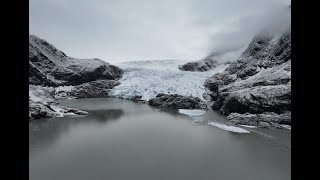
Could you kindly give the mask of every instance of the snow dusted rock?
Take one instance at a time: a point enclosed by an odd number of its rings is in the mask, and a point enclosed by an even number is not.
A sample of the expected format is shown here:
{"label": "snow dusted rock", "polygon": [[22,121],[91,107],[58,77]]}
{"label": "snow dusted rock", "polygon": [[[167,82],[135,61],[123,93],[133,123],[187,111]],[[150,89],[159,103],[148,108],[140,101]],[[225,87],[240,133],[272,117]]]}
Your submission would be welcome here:
{"label": "snow dusted rock", "polygon": [[249,88],[239,90],[228,93],[228,95],[224,101],[223,105],[220,110],[222,113],[227,115],[233,112],[243,113],[248,112],[252,113],[273,112],[280,113],[291,110],[291,86],[287,85],[277,85],[273,86],[257,86]]}
{"label": "snow dusted rock", "polygon": [[149,105],[154,106],[166,107],[174,109],[207,109],[206,103],[202,102],[200,98],[188,96],[184,96],[176,94],[165,94],[161,93],[156,96],[156,97],[149,100]]}
{"label": "snow dusted rock", "polygon": [[29,121],[34,120],[41,119],[41,118],[60,117],[74,115],[88,115],[88,113],[84,111],[78,109],[72,108],[63,107],[55,105],[53,102],[45,102],[47,103],[41,102],[33,101],[29,99]]}
{"label": "snow dusted rock", "polygon": [[93,81],[76,86],[67,86],[55,88],[54,96],[56,100],[57,99],[80,98],[97,98],[108,97],[108,95],[112,88],[120,84],[120,82],[119,81],[109,80],[96,80],[98,81]]}
{"label": "snow dusted rock", "polygon": [[206,58],[199,61],[197,61],[189,62],[179,66],[179,69],[183,71],[201,71],[199,72],[207,71],[214,68],[218,66],[220,64],[215,60],[210,58]]}
{"label": "snow dusted rock", "polygon": [[286,84],[291,81],[291,60],[290,60],[286,62],[277,66],[276,66],[269,68],[261,68],[259,72],[260,73],[258,73],[243,80],[242,79],[238,79],[238,81],[233,81],[235,82],[231,84],[227,82],[225,86],[221,86],[220,90],[223,92],[229,92],[238,90],[251,87],[260,86],[269,86]]}
{"label": "snow dusted rock", "polygon": [[232,82],[236,81],[237,79],[236,75],[232,75],[228,73],[224,72],[220,73],[218,73],[213,76],[205,81],[204,85],[207,89],[207,93],[211,98],[211,100],[216,101],[218,97],[219,93],[219,86],[221,86],[229,84]]}
{"label": "snow dusted rock", "polygon": [[55,82],[50,79],[40,70],[31,62],[29,60],[29,84],[38,85],[42,85],[55,86],[56,84]]}
{"label": "snow dusted rock", "polygon": [[41,118],[60,117],[74,115],[88,115],[88,113],[84,111],[77,109],[58,106],[51,102],[46,102],[48,103],[33,101],[29,99],[29,121],[34,120],[41,119]]}
{"label": "snow dusted rock", "polygon": [[84,111],[78,109],[72,108],[63,107],[58,105],[54,102],[53,92],[54,92],[53,88],[43,87],[39,86],[29,85],[29,121],[44,118],[55,117],[59,117],[73,115],[87,115],[88,113]]}
{"label": "snow dusted rock", "polygon": [[77,85],[88,82],[102,79],[107,80],[117,80],[121,78],[123,73],[121,69],[116,66],[110,64],[99,59],[78,59],[69,57],[61,51],[55,48],[55,47],[44,40],[37,37],[33,35],[29,35],[29,84],[37,85],[50,86],[73,85]]}
{"label": "snow dusted rock", "polygon": [[[241,121],[248,117],[255,117],[246,119],[254,124],[256,119],[262,118],[261,123],[269,122],[271,123],[262,127],[274,127],[281,128],[280,120],[276,120],[272,121],[272,118],[286,120],[292,116],[285,116],[281,114],[291,110],[291,32],[286,32],[281,35],[264,34],[260,34],[253,38],[247,49],[242,54],[238,60],[232,63],[224,72],[216,74],[206,80],[204,85],[213,102],[212,108],[221,112],[227,115],[231,113],[251,113],[251,115],[241,116],[237,114],[237,121]],[[235,119],[235,115],[228,118]],[[265,112],[268,112],[266,116]]]}
{"label": "snow dusted rock", "polygon": [[41,103],[42,102],[32,101],[29,97],[29,120],[33,120],[37,119],[53,117],[55,114],[54,110],[50,108],[51,107],[47,104]]}
{"label": "snow dusted rock", "polygon": [[265,112],[261,114],[257,114],[243,113],[245,114],[233,113],[229,114],[227,117],[230,123],[237,125],[242,125],[259,127],[278,128],[282,129],[283,128],[287,129],[290,128],[291,124],[291,113],[292,112],[288,111],[281,114],[279,114],[271,112]]}

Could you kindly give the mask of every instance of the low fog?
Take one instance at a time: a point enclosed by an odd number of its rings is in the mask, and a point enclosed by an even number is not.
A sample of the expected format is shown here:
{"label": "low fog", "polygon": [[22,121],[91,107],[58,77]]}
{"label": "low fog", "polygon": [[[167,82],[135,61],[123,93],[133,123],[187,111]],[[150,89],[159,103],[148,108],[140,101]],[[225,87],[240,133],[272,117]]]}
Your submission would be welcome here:
{"label": "low fog", "polygon": [[241,17],[235,20],[229,24],[229,30],[219,32],[215,34],[210,37],[210,43],[211,43],[208,47],[208,56],[215,57],[219,62],[233,61],[237,59],[245,49],[251,41],[254,36],[258,34],[265,34],[267,33],[275,35],[279,35],[283,33],[291,30],[291,9],[287,6],[280,6],[272,9],[266,9],[262,11],[247,16]]}
{"label": "low fog", "polygon": [[291,15],[290,0],[225,0],[221,1],[215,0],[181,0],[177,1],[165,0],[160,1],[152,0],[93,0],[89,1],[81,0],[29,0],[29,27],[30,33],[46,40],[70,56],[80,58],[98,58],[113,63],[136,60],[157,59],[175,59],[198,60],[213,54],[219,61],[231,61],[235,60],[251,40],[256,33],[264,31],[279,33],[290,28]]}

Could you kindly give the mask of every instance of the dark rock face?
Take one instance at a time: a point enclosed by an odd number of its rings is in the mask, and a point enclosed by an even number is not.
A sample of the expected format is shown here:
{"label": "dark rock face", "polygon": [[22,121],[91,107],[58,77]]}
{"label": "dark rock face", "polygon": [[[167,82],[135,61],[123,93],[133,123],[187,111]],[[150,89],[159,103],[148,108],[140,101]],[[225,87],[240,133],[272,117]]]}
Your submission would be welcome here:
{"label": "dark rock face", "polygon": [[179,69],[183,71],[201,71],[199,72],[207,71],[214,68],[218,66],[219,64],[216,60],[208,58],[206,60],[206,58],[204,59],[199,61],[189,62],[185,64],[179,66]]}
{"label": "dark rock face", "polygon": [[134,102],[146,102],[140,99],[143,97],[140,95],[136,95],[138,96],[134,96],[131,100]]}
{"label": "dark rock face", "polygon": [[118,81],[110,80],[96,80],[98,81],[94,81],[76,86],[70,88],[72,89],[68,90],[63,90],[55,91],[54,95],[56,99],[76,98],[97,98],[108,97],[108,95],[112,88],[120,84]]}
{"label": "dark rock face", "polygon": [[121,78],[123,74],[122,70],[116,66],[110,64],[99,59],[78,59],[69,57],[61,51],[55,48],[55,47],[44,40],[30,34],[29,39],[29,84],[37,85],[50,86],[77,85],[88,82],[102,79],[107,80],[117,80]]}
{"label": "dark rock face", "polygon": [[[213,76],[207,79],[204,85],[213,102],[212,108],[226,115],[237,113],[238,122],[246,118],[238,118],[241,114],[250,113],[250,117],[255,117],[253,119],[264,117],[269,117],[262,122],[273,119],[271,117],[284,118],[283,120],[287,122],[288,116],[284,116],[281,114],[291,111],[291,32],[287,32],[278,37],[269,34],[257,35],[242,54],[238,60],[230,64],[228,68],[224,72],[216,74]],[[280,120],[272,122],[273,124],[265,127],[281,127],[274,124],[279,124]],[[271,116],[270,113],[276,113]],[[258,114],[264,114],[259,117]],[[268,112],[268,116],[265,113]]]}
{"label": "dark rock face", "polygon": [[254,75],[258,73],[260,70],[258,67],[253,66],[249,66],[245,68],[237,73],[237,77],[241,78],[242,79],[246,79],[246,78]]}
{"label": "dark rock face", "polygon": [[161,93],[156,96],[156,97],[149,100],[149,105],[153,106],[166,107],[174,109],[205,109],[207,108],[206,104],[202,102],[200,98],[188,96],[184,96],[176,94],[165,94]]}

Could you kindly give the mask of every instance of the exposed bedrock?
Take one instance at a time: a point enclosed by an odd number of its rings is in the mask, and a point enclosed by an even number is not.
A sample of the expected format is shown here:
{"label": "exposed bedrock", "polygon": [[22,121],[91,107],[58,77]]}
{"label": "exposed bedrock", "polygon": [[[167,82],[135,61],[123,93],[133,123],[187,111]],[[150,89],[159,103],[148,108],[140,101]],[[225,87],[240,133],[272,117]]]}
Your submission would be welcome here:
{"label": "exposed bedrock", "polygon": [[273,112],[280,113],[291,110],[291,86],[283,85],[278,85],[274,86],[258,86],[250,88],[243,89],[236,91],[232,92],[226,97],[220,110],[222,113],[227,115],[233,112],[241,113],[245,113],[247,112],[252,113]]}
{"label": "exposed bedrock", "polygon": [[201,101],[201,99],[197,97],[185,96],[180,95],[176,94],[165,94],[161,93],[156,96],[156,97],[149,100],[149,105],[154,106],[162,107],[166,107],[174,109],[207,109],[207,107],[205,103]]}
{"label": "exposed bedrock", "polygon": [[55,88],[55,90],[54,95],[55,99],[59,99],[76,98],[76,99],[83,98],[97,98],[108,97],[108,95],[112,88],[120,84],[120,82],[119,81],[109,80],[96,80],[98,81],[93,81],[76,86],[63,87],[59,88]]}
{"label": "exposed bedrock", "polygon": [[44,102],[46,101],[37,101],[31,100],[29,97],[29,121],[34,120],[45,118],[55,117],[59,116],[58,117],[73,115],[88,115],[88,113],[84,111],[77,109],[73,108],[69,108],[57,105],[57,104],[52,101]]}
{"label": "exposed bedrock", "polygon": [[279,129],[286,128],[284,129],[290,128],[291,124],[291,113],[292,112],[289,111],[279,114],[272,112],[266,112],[259,114],[254,114],[246,113],[242,114],[236,113],[232,113],[227,116],[227,118],[231,124],[240,125],[254,126],[258,127],[277,128],[281,128]]}
{"label": "exposed bedrock", "polygon": [[179,69],[183,71],[201,71],[199,72],[207,71],[214,68],[218,66],[220,64],[215,60],[210,58],[206,58],[198,61],[189,62],[179,66]]}

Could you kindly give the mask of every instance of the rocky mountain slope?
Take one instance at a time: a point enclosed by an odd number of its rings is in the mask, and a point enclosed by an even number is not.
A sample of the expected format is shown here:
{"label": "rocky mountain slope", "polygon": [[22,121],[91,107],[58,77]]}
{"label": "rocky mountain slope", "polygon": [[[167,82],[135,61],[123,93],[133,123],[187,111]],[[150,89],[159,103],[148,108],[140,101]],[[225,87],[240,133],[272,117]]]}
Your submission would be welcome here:
{"label": "rocky mountain slope", "polygon": [[291,123],[291,32],[289,31],[279,35],[267,33],[262,33],[255,36],[250,44],[237,61],[233,62],[224,72],[218,73],[207,79],[204,85],[213,102],[212,108],[228,116],[231,123],[241,125],[254,125],[264,127],[272,127],[279,128],[288,127]]}
{"label": "rocky mountain slope", "polygon": [[87,113],[80,110],[58,106],[54,101],[55,99],[76,98],[107,97],[112,88],[120,84],[118,80],[123,76],[123,70],[116,66],[110,64],[99,59],[78,59],[70,57],[50,44],[48,42],[33,35],[29,35],[29,119],[31,120],[46,117],[80,114],[82,115]]}
{"label": "rocky mountain slope", "polygon": [[53,86],[72,85],[77,85],[88,82],[98,80],[117,80],[121,78],[123,73],[121,69],[116,66],[110,64],[99,59],[78,59],[69,57],[65,54],[46,41],[37,37],[33,35],[29,35],[29,83],[33,85]]}

